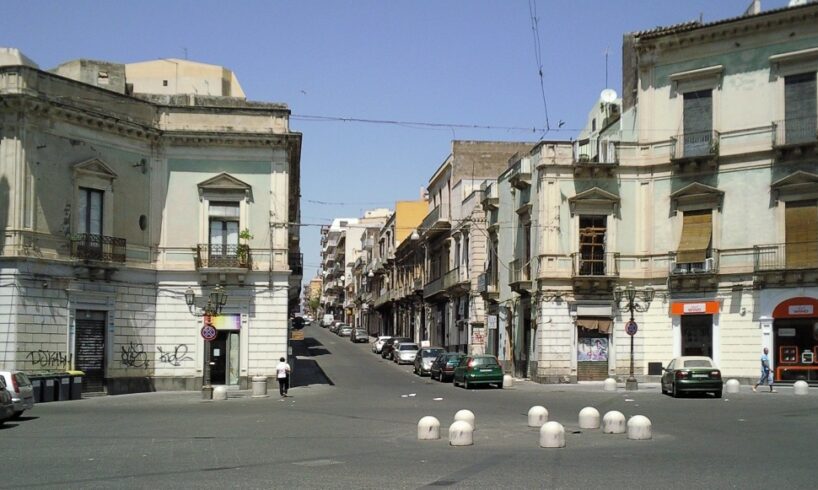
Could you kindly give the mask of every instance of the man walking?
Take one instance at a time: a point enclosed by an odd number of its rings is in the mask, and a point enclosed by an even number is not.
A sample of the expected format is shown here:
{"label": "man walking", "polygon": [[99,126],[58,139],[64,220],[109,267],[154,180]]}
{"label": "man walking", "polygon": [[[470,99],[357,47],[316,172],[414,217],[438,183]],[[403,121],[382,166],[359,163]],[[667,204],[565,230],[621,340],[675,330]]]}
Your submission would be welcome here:
{"label": "man walking", "polygon": [[753,392],[756,392],[759,385],[768,384],[770,389],[770,393],[776,393],[773,386],[774,380],[774,376],[771,369],[768,355],[769,351],[766,346],[763,350],[763,354],[761,357],[761,373],[759,381],[752,388]]}
{"label": "man walking", "polygon": [[281,397],[287,397],[289,386],[289,378],[291,371],[291,367],[286,361],[284,357],[280,357],[280,361],[276,367],[277,378],[279,385],[280,393]]}

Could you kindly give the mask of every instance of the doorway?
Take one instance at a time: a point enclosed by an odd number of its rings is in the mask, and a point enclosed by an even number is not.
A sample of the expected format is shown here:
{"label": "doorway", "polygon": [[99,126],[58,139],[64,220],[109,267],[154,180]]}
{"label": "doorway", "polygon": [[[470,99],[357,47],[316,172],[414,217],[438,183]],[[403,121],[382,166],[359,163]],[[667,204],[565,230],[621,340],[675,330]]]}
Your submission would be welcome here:
{"label": "doorway", "polygon": [[713,357],[712,328],[713,322],[712,315],[685,315],[681,317],[681,350],[682,356],[702,356]]}
{"label": "doorway", "polygon": [[210,376],[211,384],[216,385],[239,385],[239,353],[240,343],[239,331],[227,330],[219,330],[216,339],[210,342],[207,342],[209,350],[210,368]]}
{"label": "doorway", "polygon": [[74,368],[84,372],[82,379],[82,393],[99,393],[105,391],[105,367],[106,363],[105,348],[106,338],[105,334],[106,326],[106,311],[77,310],[75,318],[76,329],[74,351]]}
{"label": "doorway", "polygon": [[529,378],[529,358],[531,350],[531,308],[530,297],[525,297],[521,302],[518,311],[520,315],[517,320],[518,328],[518,336],[515,343],[516,346],[514,354],[515,358],[514,363],[514,373],[515,377],[524,378]]}

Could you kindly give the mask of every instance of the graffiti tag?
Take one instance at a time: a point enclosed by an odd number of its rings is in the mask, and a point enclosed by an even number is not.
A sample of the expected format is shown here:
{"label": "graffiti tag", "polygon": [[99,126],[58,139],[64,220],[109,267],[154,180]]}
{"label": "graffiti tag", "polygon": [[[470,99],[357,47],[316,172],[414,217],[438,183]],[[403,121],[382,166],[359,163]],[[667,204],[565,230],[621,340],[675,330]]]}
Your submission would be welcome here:
{"label": "graffiti tag", "polygon": [[171,351],[166,352],[160,347],[156,347],[160,354],[160,362],[166,363],[175,366],[180,366],[183,361],[192,360],[194,359],[187,355],[188,351],[188,346],[184,344],[179,344]]}
{"label": "graffiti tag", "polygon": [[121,364],[126,367],[133,368],[142,368],[147,369],[149,366],[148,357],[141,343],[134,344],[132,341],[126,346],[121,346]]}
{"label": "graffiti tag", "polygon": [[30,361],[33,366],[50,367],[58,367],[65,368],[71,365],[71,355],[62,352],[42,350],[37,350],[35,351],[31,351],[26,355],[26,359]]}

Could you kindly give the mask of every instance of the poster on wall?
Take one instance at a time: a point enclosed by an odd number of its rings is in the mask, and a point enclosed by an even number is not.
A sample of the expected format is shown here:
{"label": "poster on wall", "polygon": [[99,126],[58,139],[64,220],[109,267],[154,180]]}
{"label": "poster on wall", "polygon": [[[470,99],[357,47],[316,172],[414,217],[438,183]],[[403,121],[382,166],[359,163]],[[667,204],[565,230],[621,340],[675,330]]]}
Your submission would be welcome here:
{"label": "poster on wall", "polygon": [[608,361],[608,338],[579,337],[578,340],[578,344],[577,361]]}

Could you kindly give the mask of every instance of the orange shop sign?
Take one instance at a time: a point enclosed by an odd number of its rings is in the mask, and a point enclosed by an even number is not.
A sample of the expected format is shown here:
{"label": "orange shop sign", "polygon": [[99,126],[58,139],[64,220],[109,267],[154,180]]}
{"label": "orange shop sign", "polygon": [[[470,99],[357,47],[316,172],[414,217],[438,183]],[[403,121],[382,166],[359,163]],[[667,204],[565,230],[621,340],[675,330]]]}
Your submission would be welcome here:
{"label": "orange shop sign", "polygon": [[675,302],[671,303],[671,315],[709,314],[719,314],[720,304],[718,301],[701,301],[699,302]]}

